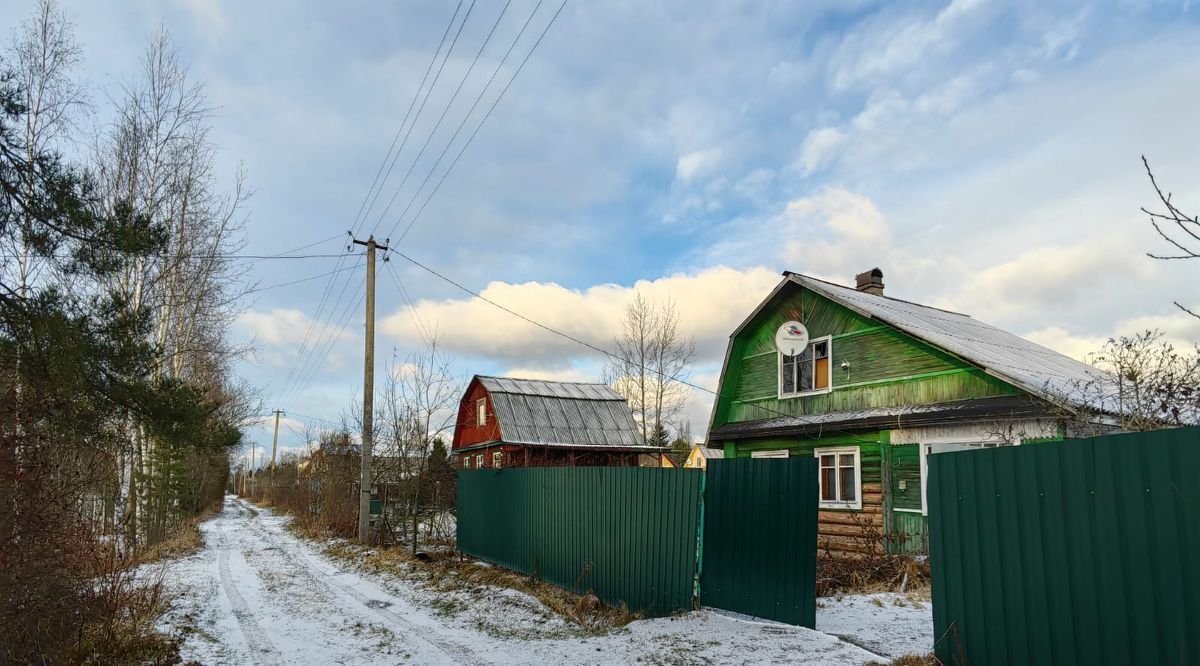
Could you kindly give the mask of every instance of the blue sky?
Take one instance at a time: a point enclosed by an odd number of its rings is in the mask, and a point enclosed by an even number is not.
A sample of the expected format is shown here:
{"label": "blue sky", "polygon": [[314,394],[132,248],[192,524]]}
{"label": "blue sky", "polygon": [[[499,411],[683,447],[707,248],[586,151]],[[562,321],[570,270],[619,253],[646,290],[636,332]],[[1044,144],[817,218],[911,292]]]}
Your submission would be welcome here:
{"label": "blue sky", "polygon": [[[1143,252],[1162,249],[1138,206],[1151,206],[1153,193],[1141,170],[1140,154],[1152,161],[1161,182],[1200,210],[1200,12],[1184,3],[570,2],[399,248],[514,309],[597,344],[606,344],[632,291],[673,298],[701,353],[692,379],[714,387],[725,337],[788,269],[847,282],[859,271],[879,265],[892,295],[957,309],[1078,357],[1110,336],[1150,326],[1165,328],[1175,341],[1200,341],[1200,325],[1174,310],[1171,300],[1200,305],[1196,266],[1154,263]],[[218,111],[219,166],[230,177],[240,163],[255,193],[248,206],[248,253],[272,253],[327,238],[350,227],[456,6],[456,2],[66,2],[87,56],[81,75],[93,87],[93,100],[103,100],[136,71],[136,59],[160,22],[170,33]],[[395,257],[391,264],[416,302],[416,313],[405,313],[389,272],[379,277],[380,359],[414,348],[414,318],[438,329],[464,377],[474,372],[590,380],[598,375],[599,358],[473,300]],[[257,348],[241,367],[245,377],[266,389],[273,407],[335,420],[352,394],[361,393],[361,315],[357,309],[333,335],[330,354],[310,383],[276,406],[325,279],[258,293],[234,333]],[[409,223],[396,219],[537,2],[514,0],[387,216],[375,208],[380,237]],[[502,2],[476,2],[382,198],[389,198],[504,7]],[[258,262],[253,275],[264,286],[333,269],[331,260]],[[559,2],[542,4],[497,80],[505,84]],[[694,430],[702,433],[711,397],[700,392],[689,407]],[[9,2],[0,27],[11,28],[32,3]],[[339,274],[353,292],[361,270]],[[316,250],[337,252],[344,241],[330,241]],[[482,109],[468,120],[464,134],[475,128]]]}

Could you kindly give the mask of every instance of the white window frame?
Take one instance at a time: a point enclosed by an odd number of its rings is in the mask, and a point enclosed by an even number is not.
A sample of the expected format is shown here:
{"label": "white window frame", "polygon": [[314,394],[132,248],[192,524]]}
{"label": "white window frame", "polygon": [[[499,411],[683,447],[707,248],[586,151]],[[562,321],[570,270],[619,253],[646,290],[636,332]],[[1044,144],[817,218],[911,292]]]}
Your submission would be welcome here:
{"label": "white window frame", "polygon": [[751,458],[758,459],[788,458],[790,454],[787,449],[779,449],[777,450],[773,450],[755,451],[751,452]]}
{"label": "white window frame", "polygon": [[[862,510],[862,472],[860,446],[850,446],[848,447],[835,447],[815,448],[813,452],[818,464],[818,495],[820,508],[827,509],[845,509]],[[820,456],[825,455],[835,455],[835,465],[839,459],[838,455],[852,454],[854,458],[854,468],[855,498],[854,502],[834,501],[827,501],[819,499],[823,496],[821,485],[821,477]],[[834,476],[840,480],[840,473]]]}
{"label": "white window frame", "polygon": [[483,426],[487,425],[487,411],[486,398],[479,398],[476,402],[476,414],[477,426]]}
{"label": "white window frame", "polygon": [[475,457],[476,469],[482,469],[483,465],[484,457],[482,453],[475,454]]}
{"label": "white window frame", "polygon": [[784,355],[781,351],[777,351],[777,394],[780,399],[822,394],[830,392],[833,387],[833,365],[832,336],[828,335],[823,337],[809,340],[808,347],[822,342],[826,342],[827,352],[827,376],[826,387],[807,391],[785,392],[783,388],[783,380],[784,374],[783,369]]}
{"label": "white window frame", "polygon": [[492,453],[492,468],[499,468],[503,467],[503,451],[497,451]]}
{"label": "white window frame", "polygon": [[[992,442],[975,440],[963,441],[933,441],[920,445],[921,504],[920,514],[924,516],[928,516],[928,455],[988,448],[989,444],[996,445]],[[917,512],[913,509],[896,509],[900,511]],[[1013,445],[1020,445],[1021,439],[1017,438]]]}

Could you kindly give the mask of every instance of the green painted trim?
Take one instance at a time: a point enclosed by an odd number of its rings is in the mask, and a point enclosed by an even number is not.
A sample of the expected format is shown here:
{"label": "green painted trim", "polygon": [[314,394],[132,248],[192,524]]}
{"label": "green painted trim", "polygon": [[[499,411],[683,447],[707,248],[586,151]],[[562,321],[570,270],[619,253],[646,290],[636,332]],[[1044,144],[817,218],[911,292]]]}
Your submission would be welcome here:
{"label": "green painted trim", "polygon": [[[883,325],[862,329],[829,336],[832,342],[858,336],[887,330],[891,330],[891,327]],[[742,357],[742,361],[767,356],[778,355],[778,350],[767,350]]]}
{"label": "green painted trim", "polygon": [[838,390],[888,384],[905,382],[937,377],[974,372],[978,372],[977,368],[972,367],[968,368],[959,368],[915,374],[870,381],[847,384],[835,387],[834,390]]}
{"label": "green painted trim", "polygon": [[[824,393],[869,386],[883,385],[965,373],[979,372],[977,368],[969,367],[915,374],[836,386]],[[778,395],[762,396],[750,398],[732,400],[731,403],[738,404],[743,404],[767,400],[780,400],[818,394],[817,391],[800,396],[789,396],[781,399]]]}
{"label": "green painted trim", "polygon": [[893,330],[892,327],[885,325],[880,325],[878,326],[870,327],[866,328],[834,335],[831,336],[832,340],[836,341],[887,330]]}

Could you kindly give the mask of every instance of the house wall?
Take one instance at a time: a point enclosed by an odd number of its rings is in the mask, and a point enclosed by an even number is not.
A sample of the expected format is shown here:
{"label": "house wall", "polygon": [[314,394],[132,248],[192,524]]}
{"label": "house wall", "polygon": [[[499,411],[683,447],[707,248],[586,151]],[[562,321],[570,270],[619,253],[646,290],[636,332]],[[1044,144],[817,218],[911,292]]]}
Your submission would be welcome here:
{"label": "house wall", "polygon": [[[860,315],[820,295],[795,286],[783,289],[732,342],[714,411],[714,428],[727,423],[870,408],[924,404],[1025,393],[967,362],[875,320]],[[931,432],[881,430],[861,434],[815,429],[811,435],[782,439],[763,438],[710,443],[724,447],[728,457],[749,457],[755,450],[787,449],[792,456],[811,456],[817,447],[855,445],[860,449],[862,511],[821,509],[818,530],[822,549],[854,553],[864,548],[863,529],[893,536],[888,547],[895,552],[927,552],[927,530],[922,508],[920,441]],[[812,339],[831,336],[832,389],[825,393],[779,399],[779,359],[773,339],[779,326],[790,319],[804,323]],[[1048,435],[1052,424],[1030,423],[1030,434]]]}
{"label": "house wall", "polygon": [[[452,451],[462,447],[489,441],[497,441],[501,439],[500,430],[490,398],[486,389],[481,382],[474,381],[463,398],[460,402],[457,418]],[[480,398],[487,399],[487,422],[481,426],[477,423],[476,402]]]}
{"label": "house wall", "polygon": [[[1023,392],[973,366],[893,328],[864,317],[817,294],[796,287],[785,291],[734,339],[721,384],[713,425],[793,415],[824,413],[875,407],[933,403],[964,399],[1019,394]],[[782,400],[778,399],[779,361],[773,338],[779,326],[790,319],[803,322],[813,338],[832,336],[832,391]],[[849,362],[849,370],[842,370],[842,362]]]}

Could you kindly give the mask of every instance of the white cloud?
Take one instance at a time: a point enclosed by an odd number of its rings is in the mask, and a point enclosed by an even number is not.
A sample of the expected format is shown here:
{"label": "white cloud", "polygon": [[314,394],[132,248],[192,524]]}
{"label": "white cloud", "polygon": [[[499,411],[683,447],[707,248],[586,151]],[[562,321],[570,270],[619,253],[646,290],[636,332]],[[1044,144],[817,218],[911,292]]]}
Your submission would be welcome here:
{"label": "white cloud", "polygon": [[825,127],[813,131],[806,137],[802,151],[800,162],[806,174],[815,172],[828,163],[841,148],[846,138],[845,132],[835,127]]}
{"label": "white cloud", "polygon": [[947,297],[940,299],[941,304],[952,309],[984,309],[988,316],[1006,319],[1026,313],[1043,313],[1059,311],[1065,306],[1087,299],[1102,299],[1118,287],[1147,280],[1154,274],[1156,266],[1142,256],[1128,251],[1131,244],[1127,237],[1109,236],[1068,245],[1045,245],[1028,251],[1010,260],[997,263],[972,273]]}
{"label": "white cloud", "polygon": [[676,170],[676,178],[681,181],[686,182],[711,174],[721,162],[722,153],[719,148],[693,151],[680,156],[677,161]]}
{"label": "white cloud", "polygon": [[[578,290],[551,283],[530,282],[518,284],[491,282],[481,293],[485,297],[538,322],[600,348],[609,348],[627,304],[637,292],[654,302],[672,300],[677,307],[684,332],[695,337],[701,358],[712,359],[722,354],[726,337],[778,282],[780,274],[764,268],[738,270],[718,265],[693,274],[677,274],[652,280],[641,280],[629,286],[606,284]],[[459,355],[505,360],[527,372],[533,367],[562,368],[572,358],[596,358],[599,354],[476,299],[450,299],[438,301],[423,300],[415,304],[417,318],[425,325],[439,328],[444,346]],[[398,312],[383,319],[379,330],[405,344],[419,344],[419,333],[408,312]]]}
{"label": "white cloud", "polygon": [[1164,333],[1164,340],[1182,351],[1192,350],[1200,341],[1200,320],[1181,311],[1176,311],[1166,314],[1137,316],[1116,322],[1111,331],[1100,334],[1085,334],[1073,333],[1063,326],[1054,326],[1028,333],[1023,336],[1032,341],[1082,361],[1087,361],[1089,355],[1097,351],[1111,338],[1136,335],[1143,332],[1157,330]]}
{"label": "white cloud", "polygon": [[329,355],[327,363],[321,366],[329,370],[335,370],[341,367],[345,344],[357,338],[349,329],[326,322],[320,322],[310,330],[313,320],[305,313],[296,309],[277,308],[266,311],[250,310],[242,313],[234,323],[234,328],[243,335],[254,340],[256,355],[260,361],[272,366],[286,366],[293,363],[302,345],[308,340],[307,348],[322,351],[328,350]]}

